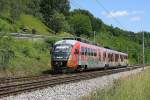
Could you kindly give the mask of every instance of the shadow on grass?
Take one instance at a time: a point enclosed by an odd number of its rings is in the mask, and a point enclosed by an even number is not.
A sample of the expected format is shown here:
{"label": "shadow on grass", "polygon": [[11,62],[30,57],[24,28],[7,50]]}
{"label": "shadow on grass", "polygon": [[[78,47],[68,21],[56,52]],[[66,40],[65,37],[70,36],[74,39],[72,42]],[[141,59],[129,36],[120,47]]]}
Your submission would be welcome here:
{"label": "shadow on grass", "polygon": [[53,74],[52,75],[55,73],[51,70],[46,70],[42,72],[42,74],[47,75]]}

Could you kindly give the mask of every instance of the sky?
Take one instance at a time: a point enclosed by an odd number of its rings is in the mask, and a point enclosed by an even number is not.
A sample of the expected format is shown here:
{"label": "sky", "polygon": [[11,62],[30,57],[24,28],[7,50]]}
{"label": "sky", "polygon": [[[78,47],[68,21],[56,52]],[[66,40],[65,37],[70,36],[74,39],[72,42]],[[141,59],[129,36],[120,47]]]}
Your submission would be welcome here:
{"label": "sky", "polygon": [[100,18],[105,24],[112,25],[115,27],[120,27],[118,28],[124,29],[130,31],[138,32],[141,31],[146,31],[150,32],[150,0],[70,0],[71,6],[71,10],[76,9],[83,9],[88,10],[96,17]]}

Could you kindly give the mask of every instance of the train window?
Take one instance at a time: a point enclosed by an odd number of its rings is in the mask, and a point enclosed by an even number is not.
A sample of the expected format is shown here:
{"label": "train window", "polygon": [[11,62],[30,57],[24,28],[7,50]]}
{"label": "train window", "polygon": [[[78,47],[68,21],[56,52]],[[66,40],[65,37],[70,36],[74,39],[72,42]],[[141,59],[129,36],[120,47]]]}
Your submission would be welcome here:
{"label": "train window", "polygon": [[120,55],[120,59],[122,62],[122,55]]}
{"label": "train window", "polygon": [[95,48],[94,56],[97,56],[97,50]]}
{"label": "train window", "polygon": [[94,55],[93,54],[92,52],[94,51],[90,48],[90,56]]}
{"label": "train window", "polygon": [[89,56],[91,56],[91,47],[90,49]]}
{"label": "train window", "polygon": [[105,61],[106,56],[106,52],[104,52],[103,55],[103,61]]}
{"label": "train window", "polygon": [[128,59],[128,56],[125,56],[125,59]]}
{"label": "train window", "polygon": [[87,48],[87,55],[90,56],[90,48]]}
{"label": "train window", "polygon": [[96,52],[94,48],[93,50],[93,56],[97,55],[96,54]]}
{"label": "train window", "polygon": [[115,54],[112,54],[112,60],[114,63],[115,59]]}
{"label": "train window", "polygon": [[96,56],[96,50],[94,48],[94,56]]}
{"label": "train window", "polygon": [[113,59],[113,54],[110,54],[110,60],[112,63]]}
{"label": "train window", "polygon": [[124,56],[124,59],[126,59],[126,56]]}
{"label": "train window", "polygon": [[114,61],[113,60],[113,54],[108,54],[109,63],[110,62]]}
{"label": "train window", "polygon": [[123,58],[123,62],[125,58],[125,57],[124,55]]}
{"label": "train window", "polygon": [[91,56],[93,56],[93,49],[91,49]]}
{"label": "train window", "polygon": [[87,55],[87,48],[83,49],[85,50],[85,55]]}
{"label": "train window", "polygon": [[86,55],[86,48],[84,48],[84,55]]}
{"label": "train window", "polygon": [[123,57],[124,56],[120,55],[121,63],[123,61]]}
{"label": "train window", "polygon": [[124,61],[124,56],[122,56],[122,61]]}
{"label": "train window", "polygon": [[117,62],[119,58],[119,55],[117,54],[115,54],[115,61]]}
{"label": "train window", "polygon": [[111,54],[109,52],[108,57],[109,63],[111,60]]}
{"label": "train window", "polygon": [[94,49],[92,49],[92,56],[94,56]]}
{"label": "train window", "polygon": [[81,55],[84,55],[84,49],[85,48],[81,47]]}
{"label": "train window", "polygon": [[101,51],[99,49],[99,61],[101,61]]}

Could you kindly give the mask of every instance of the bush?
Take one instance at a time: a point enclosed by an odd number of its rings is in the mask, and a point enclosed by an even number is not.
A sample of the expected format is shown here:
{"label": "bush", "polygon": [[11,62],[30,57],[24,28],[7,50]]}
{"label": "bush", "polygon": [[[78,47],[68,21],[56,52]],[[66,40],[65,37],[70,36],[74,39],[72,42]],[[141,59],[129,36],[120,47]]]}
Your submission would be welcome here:
{"label": "bush", "polygon": [[13,39],[11,37],[7,38],[1,38],[0,43],[0,66],[2,69],[0,71],[6,71],[5,75],[8,72],[12,74],[12,75],[19,76],[20,74],[24,76],[27,75],[38,75],[43,73],[43,71],[50,70],[50,57],[48,44],[44,42],[36,41],[35,42],[26,40],[19,40]]}

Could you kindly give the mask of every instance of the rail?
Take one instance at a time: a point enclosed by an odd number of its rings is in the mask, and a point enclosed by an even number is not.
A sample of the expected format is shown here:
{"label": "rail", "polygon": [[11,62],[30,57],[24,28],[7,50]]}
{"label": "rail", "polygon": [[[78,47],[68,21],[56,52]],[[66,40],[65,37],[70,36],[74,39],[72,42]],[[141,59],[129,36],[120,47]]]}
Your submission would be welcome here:
{"label": "rail", "polygon": [[111,74],[127,71],[133,70],[139,68],[141,68],[141,66],[137,65],[136,66],[132,66],[123,68],[115,69],[111,69],[95,71],[84,72],[80,73],[63,75],[50,75],[40,76],[28,77],[16,78],[12,78],[0,79],[0,98],[11,95],[19,94],[24,92],[28,92],[36,90],[41,89],[48,87],[52,87],[61,84],[65,84],[73,82],[77,82],[83,80],[91,79],[94,78]]}

